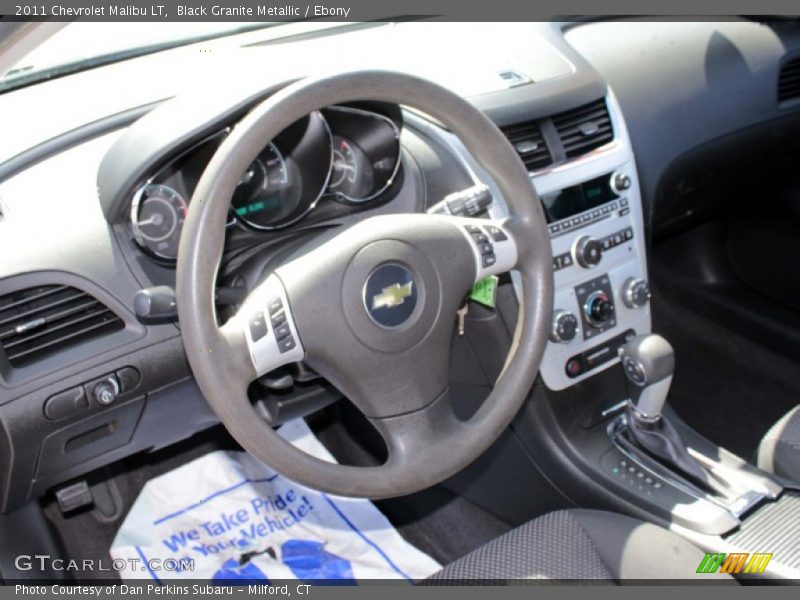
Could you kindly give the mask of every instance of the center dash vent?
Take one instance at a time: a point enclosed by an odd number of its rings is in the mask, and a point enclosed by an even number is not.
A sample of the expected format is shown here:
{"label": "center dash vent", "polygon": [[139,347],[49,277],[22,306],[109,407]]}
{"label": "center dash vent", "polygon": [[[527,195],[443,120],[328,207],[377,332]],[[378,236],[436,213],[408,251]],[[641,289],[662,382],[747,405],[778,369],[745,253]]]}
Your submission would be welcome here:
{"label": "center dash vent", "polygon": [[92,296],[75,288],[59,285],[46,285],[26,289],[0,296],[0,345],[12,367],[21,367],[35,362],[67,348],[111,332],[124,328],[124,323],[114,312]]}
{"label": "center dash vent", "polygon": [[542,168],[552,164],[552,157],[539,126],[536,122],[528,122],[500,128],[515,149],[526,167],[530,171]]}
{"label": "center dash vent", "polygon": [[587,153],[613,140],[614,134],[609,113],[604,98],[558,114],[551,118],[563,146],[566,158],[570,159]]}
{"label": "center dash vent", "polygon": [[780,72],[778,90],[778,95],[779,103],[800,97],[800,57],[796,57],[783,65]]}

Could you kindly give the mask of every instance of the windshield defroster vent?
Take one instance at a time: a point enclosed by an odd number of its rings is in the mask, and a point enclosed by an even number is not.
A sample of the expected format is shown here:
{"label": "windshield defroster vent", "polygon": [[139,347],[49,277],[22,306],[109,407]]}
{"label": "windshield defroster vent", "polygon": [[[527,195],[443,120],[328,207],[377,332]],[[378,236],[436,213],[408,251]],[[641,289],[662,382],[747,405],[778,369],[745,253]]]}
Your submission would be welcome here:
{"label": "windshield defroster vent", "polygon": [[25,366],[64,349],[117,330],[124,329],[124,322],[113,312],[93,296],[72,287],[59,285],[46,285],[26,289],[0,296],[0,344],[12,368]]}
{"label": "windshield defroster vent", "polygon": [[502,127],[501,130],[519,155],[526,168],[530,171],[542,168],[552,163],[552,157],[540,128],[536,122],[527,122],[510,126]]}
{"label": "windshield defroster vent", "polygon": [[558,114],[551,118],[562,144],[567,159],[578,157],[604,145],[613,140],[614,134],[612,124],[605,100],[601,99],[596,101]]}
{"label": "windshield defroster vent", "polygon": [[778,90],[778,97],[779,103],[800,97],[800,57],[796,57],[783,65],[780,72]]}

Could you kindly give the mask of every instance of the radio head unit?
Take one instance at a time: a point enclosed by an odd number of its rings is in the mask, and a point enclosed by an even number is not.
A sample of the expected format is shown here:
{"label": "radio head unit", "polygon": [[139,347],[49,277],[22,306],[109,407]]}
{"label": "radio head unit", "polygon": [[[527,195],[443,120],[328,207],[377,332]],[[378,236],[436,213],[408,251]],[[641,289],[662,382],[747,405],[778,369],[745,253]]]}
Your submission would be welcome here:
{"label": "radio head unit", "polygon": [[615,177],[609,173],[574,186],[568,187],[558,191],[541,196],[548,223],[561,220],[597,207],[620,197],[619,192],[626,188],[624,180],[617,182]]}

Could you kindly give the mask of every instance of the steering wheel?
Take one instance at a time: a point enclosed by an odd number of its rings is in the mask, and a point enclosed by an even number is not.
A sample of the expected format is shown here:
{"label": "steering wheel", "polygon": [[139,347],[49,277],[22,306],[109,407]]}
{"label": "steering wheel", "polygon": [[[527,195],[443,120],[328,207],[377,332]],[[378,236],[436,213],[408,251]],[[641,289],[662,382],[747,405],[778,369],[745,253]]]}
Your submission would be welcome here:
{"label": "steering wheel", "polygon": [[[231,435],[250,453],[276,471],[301,484],[338,495],[377,498],[409,494],[438,483],[472,462],[500,436],[526,399],[537,374],[547,339],[553,303],[552,257],[544,213],[524,165],[499,129],[471,104],[437,84],[405,74],[380,71],[359,71],[297,81],[268,97],[243,118],[217,150],[197,185],[183,230],[177,262],[177,302],[186,354],[201,391]],[[219,327],[214,308],[215,279],[222,255],[229,205],[239,178],[267,143],[291,123],[325,106],[368,100],[392,102],[413,107],[437,119],[455,134],[497,183],[511,213],[506,220],[490,220],[427,214],[400,214],[368,218],[276,270],[249,294],[237,314]],[[347,466],[316,459],[286,442],[255,410],[246,396],[249,383],[281,365],[303,360],[340,390],[372,423],[387,444],[388,458],[379,466]],[[476,280],[513,269],[519,270],[522,291],[515,334],[504,368],[487,400],[468,421],[458,420],[451,407],[449,393],[449,354],[457,311]]]}

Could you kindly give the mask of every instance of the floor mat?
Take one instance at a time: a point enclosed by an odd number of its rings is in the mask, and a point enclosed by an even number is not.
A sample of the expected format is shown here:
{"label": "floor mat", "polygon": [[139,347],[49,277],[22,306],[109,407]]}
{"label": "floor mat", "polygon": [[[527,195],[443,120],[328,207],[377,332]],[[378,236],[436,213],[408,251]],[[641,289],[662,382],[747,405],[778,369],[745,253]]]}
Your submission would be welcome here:
{"label": "floor mat", "polygon": [[[45,515],[57,531],[66,555],[82,565],[85,560],[110,564],[109,549],[118,530],[146,482],[206,454],[222,449],[239,449],[222,427],[215,427],[176,444],[152,453],[139,454],[89,474],[85,476],[94,494],[100,489],[104,496],[112,495],[116,505],[112,510],[98,510],[97,506],[63,515],[53,495],[49,495],[42,501]],[[116,571],[87,570],[81,572],[80,577],[85,580],[115,578]],[[112,491],[109,495],[104,487]]]}
{"label": "floor mat", "polygon": [[[147,483],[128,515],[112,545],[111,557],[124,560],[126,568],[121,574],[123,578],[148,578],[158,581],[184,578],[211,580],[216,582],[297,579],[305,581],[331,580],[350,582],[368,579],[421,579],[438,570],[440,564],[404,540],[379,510],[369,501],[335,497],[296,484],[273,472],[244,452],[218,451],[198,459]],[[303,450],[324,460],[333,461],[332,457],[301,420],[281,427],[281,435]]]}

